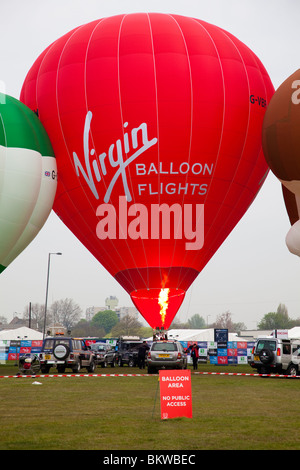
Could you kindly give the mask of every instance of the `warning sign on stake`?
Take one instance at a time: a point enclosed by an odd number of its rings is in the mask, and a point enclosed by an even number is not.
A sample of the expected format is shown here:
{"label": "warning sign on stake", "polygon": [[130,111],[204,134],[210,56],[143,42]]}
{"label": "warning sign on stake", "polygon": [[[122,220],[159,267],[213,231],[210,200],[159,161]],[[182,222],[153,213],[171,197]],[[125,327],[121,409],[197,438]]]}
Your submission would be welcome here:
{"label": "warning sign on stake", "polygon": [[191,370],[159,370],[160,390],[161,414],[161,419],[166,419],[180,417],[192,418],[192,403],[191,380]]}

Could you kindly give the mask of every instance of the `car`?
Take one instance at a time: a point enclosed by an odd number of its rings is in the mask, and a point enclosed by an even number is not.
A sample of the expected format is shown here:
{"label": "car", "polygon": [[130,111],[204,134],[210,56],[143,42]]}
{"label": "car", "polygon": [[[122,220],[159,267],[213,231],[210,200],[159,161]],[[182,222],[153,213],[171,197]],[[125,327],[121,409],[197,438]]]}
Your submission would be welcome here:
{"label": "car", "polygon": [[111,364],[111,367],[114,367],[116,363],[116,353],[114,348],[113,348],[108,344],[100,342],[95,342],[90,345],[91,352],[92,351],[95,355],[95,361],[97,365],[101,365],[102,368],[106,367]]}
{"label": "car", "polygon": [[257,370],[258,373],[263,374],[277,373],[295,376],[299,374],[300,358],[300,339],[285,339],[270,336],[258,338],[252,351],[250,362],[251,367]]}
{"label": "car", "polygon": [[155,372],[160,369],[187,369],[187,355],[182,345],[179,341],[173,340],[161,340],[159,341],[154,341],[152,344],[148,353],[147,359],[148,373],[150,374]]}
{"label": "car", "polygon": [[62,336],[56,336],[54,337],[46,337],[43,342],[42,348],[39,356],[42,373],[48,373],[51,367],[56,367],[59,373],[64,373],[66,368],[71,368],[74,373],[79,373],[82,367],[86,368],[88,372],[93,373],[95,370],[96,364],[94,351],[93,353],[82,339]]}
{"label": "car", "polygon": [[120,336],[117,342],[116,360],[118,365],[121,367],[126,364],[130,367],[138,366],[138,351],[142,344],[143,346],[143,340],[138,336]]}

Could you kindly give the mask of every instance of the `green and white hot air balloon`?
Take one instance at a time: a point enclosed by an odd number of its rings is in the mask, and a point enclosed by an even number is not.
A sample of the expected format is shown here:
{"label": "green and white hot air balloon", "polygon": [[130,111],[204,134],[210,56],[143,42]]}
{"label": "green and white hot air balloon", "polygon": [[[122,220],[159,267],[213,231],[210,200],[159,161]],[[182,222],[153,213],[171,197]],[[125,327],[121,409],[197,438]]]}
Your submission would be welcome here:
{"label": "green and white hot air balloon", "polygon": [[35,237],[46,221],[51,211],[57,187],[57,168],[53,150],[47,134],[37,115],[21,102],[10,96],[0,93],[0,273],[20,254]]}

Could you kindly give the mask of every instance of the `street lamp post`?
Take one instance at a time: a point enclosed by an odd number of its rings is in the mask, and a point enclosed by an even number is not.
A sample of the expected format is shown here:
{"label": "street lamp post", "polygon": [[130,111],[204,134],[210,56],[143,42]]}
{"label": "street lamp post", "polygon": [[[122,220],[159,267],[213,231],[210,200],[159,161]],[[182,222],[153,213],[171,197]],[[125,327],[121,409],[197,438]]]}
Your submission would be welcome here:
{"label": "street lamp post", "polygon": [[43,341],[45,337],[46,322],[47,310],[48,292],[49,282],[50,264],[51,255],[62,255],[62,253],[58,252],[56,253],[49,253],[48,258],[48,266],[47,275],[46,294],[45,306],[44,317],[43,336]]}

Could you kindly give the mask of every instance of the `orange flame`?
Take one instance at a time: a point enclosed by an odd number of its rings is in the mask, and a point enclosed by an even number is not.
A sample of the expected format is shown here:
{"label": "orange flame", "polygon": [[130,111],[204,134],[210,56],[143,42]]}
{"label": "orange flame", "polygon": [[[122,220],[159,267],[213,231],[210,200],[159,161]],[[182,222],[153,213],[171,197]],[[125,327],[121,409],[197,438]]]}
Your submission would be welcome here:
{"label": "orange flame", "polygon": [[160,292],[158,300],[158,304],[160,305],[160,313],[162,320],[162,324],[164,325],[166,314],[168,308],[169,298],[169,293],[170,289],[168,288],[162,288]]}

